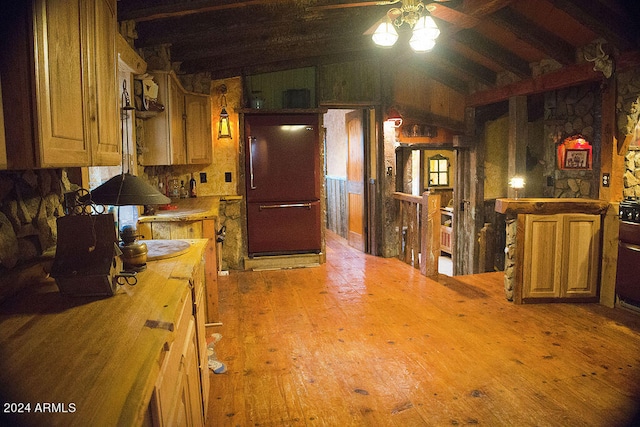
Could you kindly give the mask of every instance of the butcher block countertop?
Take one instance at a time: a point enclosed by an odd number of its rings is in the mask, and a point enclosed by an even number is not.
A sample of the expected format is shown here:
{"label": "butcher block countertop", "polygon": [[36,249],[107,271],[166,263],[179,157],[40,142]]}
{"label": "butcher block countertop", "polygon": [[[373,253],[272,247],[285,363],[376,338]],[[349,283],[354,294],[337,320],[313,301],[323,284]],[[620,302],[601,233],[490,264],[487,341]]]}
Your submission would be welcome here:
{"label": "butcher block countertop", "polygon": [[218,217],[220,197],[212,196],[180,199],[173,199],[169,206],[173,209],[157,209],[153,215],[143,215],[138,218],[140,222],[177,221],[189,221],[216,218]]}
{"label": "butcher block countertop", "polygon": [[186,300],[191,298],[189,280],[202,260],[207,240],[190,240],[191,246],[183,255],[147,263],[147,269],[137,275],[138,283],[134,286],[120,286],[114,296],[103,298],[66,296],[60,293],[52,278],[29,286],[0,305],[0,390],[2,405],[1,422],[8,418],[11,425],[113,426],[142,424],[165,353],[175,339],[175,326]]}
{"label": "butcher block countertop", "polygon": [[609,203],[606,201],[595,199],[573,198],[500,198],[496,199],[495,208],[495,212],[506,214],[546,214],[574,213],[595,214],[601,214],[607,210]]}

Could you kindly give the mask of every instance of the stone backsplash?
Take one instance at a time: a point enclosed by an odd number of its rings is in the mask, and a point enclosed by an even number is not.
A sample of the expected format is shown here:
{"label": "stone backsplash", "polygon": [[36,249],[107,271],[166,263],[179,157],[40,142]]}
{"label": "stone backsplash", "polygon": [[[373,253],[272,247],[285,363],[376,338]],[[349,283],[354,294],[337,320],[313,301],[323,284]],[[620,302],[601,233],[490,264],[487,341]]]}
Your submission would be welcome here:
{"label": "stone backsplash", "polygon": [[22,263],[30,261],[39,257],[45,252],[53,248],[57,240],[57,218],[64,215],[64,193],[79,188],[71,183],[65,169],[42,169],[34,171],[0,172],[0,275]]}

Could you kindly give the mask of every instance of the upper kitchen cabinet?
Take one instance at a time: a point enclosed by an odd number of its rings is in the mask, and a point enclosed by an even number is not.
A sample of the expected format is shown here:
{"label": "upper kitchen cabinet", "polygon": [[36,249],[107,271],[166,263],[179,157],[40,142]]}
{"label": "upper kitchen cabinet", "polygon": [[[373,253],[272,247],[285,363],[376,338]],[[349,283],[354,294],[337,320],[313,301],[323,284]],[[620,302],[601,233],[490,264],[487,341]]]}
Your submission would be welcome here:
{"label": "upper kitchen cabinet", "polygon": [[152,73],[155,82],[158,86],[157,103],[164,105],[164,110],[156,114],[150,113],[142,114],[149,117],[144,121],[143,149],[140,158],[140,163],[145,166],[160,165],[211,164],[212,154],[211,112],[210,96],[188,92],[184,90],[173,72],[165,72],[157,71]]}
{"label": "upper kitchen cabinet", "polygon": [[1,43],[0,74],[3,85],[3,98],[8,168],[15,169],[101,165],[116,165],[120,163],[120,151],[118,137],[118,96],[116,84],[117,58],[115,48],[115,37],[117,29],[115,0],[73,0],[36,0],[32,2],[11,2],[4,7]]}
{"label": "upper kitchen cabinet", "polygon": [[187,93],[184,98],[185,112],[185,132],[186,148],[189,164],[208,164],[212,162],[212,138],[211,115],[211,106],[210,97],[191,93]]}
{"label": "upper kitchen cabinet", "polygon": [[116,49],[117,21],[116,6],[116,0],[94,0],[87,2],[87,6],[94,9],[89,11],[88,20],[87,37],[89,41],[85,67],[89,74],[85,100],[86,111],[85,117],[91,149],[91,165],[96,166],[118,165],[121,161],[121,143],[119,138],[120,122],[119,112],[120,106],[120,98],[118,90],[117,75],[118,60]]}

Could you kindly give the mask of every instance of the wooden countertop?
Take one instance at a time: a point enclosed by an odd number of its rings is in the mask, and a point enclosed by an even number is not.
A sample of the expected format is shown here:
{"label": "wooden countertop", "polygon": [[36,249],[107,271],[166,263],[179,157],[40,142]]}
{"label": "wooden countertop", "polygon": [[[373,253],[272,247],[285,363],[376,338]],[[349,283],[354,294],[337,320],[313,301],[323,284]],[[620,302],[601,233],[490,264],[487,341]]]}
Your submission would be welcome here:
{"label": "wooden countertop", "polygon": [[[191,248],[182,255],[165,260],[148,262],[146,270],[138,274],[138,284],[134,286],[120,286],[115,296],[100,299],[93,297],[73,297],[62,295],[52,279],[27,287],[20,293],[6,300],[0,307],[0,393],[4,410],[8,402],[30,404],[30,413],[10,414],[13,425],[95,425],[138,425],[142,423],[166,349],[170,347],[176,336],[170,325],[175,324],[186,299],[191,300],[189,280],[202,259],[207,240],[191,240]],[[46,408],[43,403],[55,404],[59,413],[36,412]],[[0,420],[8,415],[3,413]]]}
{"label": "wooden countertop", "polygon": [[139,222],[180,221],[188,221],[217,218],[219,210],[220,197],[212,196],[201,197],[172,200],[171,205],[177,206],[177,209],[163,210],[157,209],[154,215],[143,215],[139,217]]}
{"label": "wooden countertop", "polygon": [[572,198],[520,198],[516,199],[506,198],[498,198],[495,204],[495,211],[504,214],[549,214],[572,213],[601,214],[605,212],[609,205],[609,202],[596,199]]}

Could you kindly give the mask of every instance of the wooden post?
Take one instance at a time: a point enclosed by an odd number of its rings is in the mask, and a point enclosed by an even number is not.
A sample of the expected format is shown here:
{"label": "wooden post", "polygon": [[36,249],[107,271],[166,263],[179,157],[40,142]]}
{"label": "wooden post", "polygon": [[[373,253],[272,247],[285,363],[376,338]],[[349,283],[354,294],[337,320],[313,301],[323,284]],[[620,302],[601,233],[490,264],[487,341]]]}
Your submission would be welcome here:
{"label": "wooden post", "polygon": [[[508,152],[508,178],[510,179],[514,176],[519,175],[524,177],[526,173],[526,154],[527,132],[528,117],[527,108],[527,96],[514,96],[509,99],[509,129]],[[515,191],[509,187],[508,190],[508,198],[515,198]],[[523,193],[518,195],[522,197]]]}
{"label": "wooden post", "polygon": [[437,194],[431,194],[426,191],[423,195],[421,218],[422,227],[421,246],[421,254],[420,271],[424,276],[438,278],[438,261],[440,253],[440,224],[439,217],[441,196]]}
{"label": "wooden post", "polygon": [[624,161],[626,150],[620,154],[618,150],[616,114],[616,80],[614,77],[602,92],[601,173],[609,176],[608,186],[603,186],[603,180],[600,178],[599,199],[614,202],[603,217],[602,260],[600,282],[600,303],[609,307],[615,307],[615,281],[617,266],[619,221],[617,217],[617,203],[623,195],[623,180],[625,168]]}

